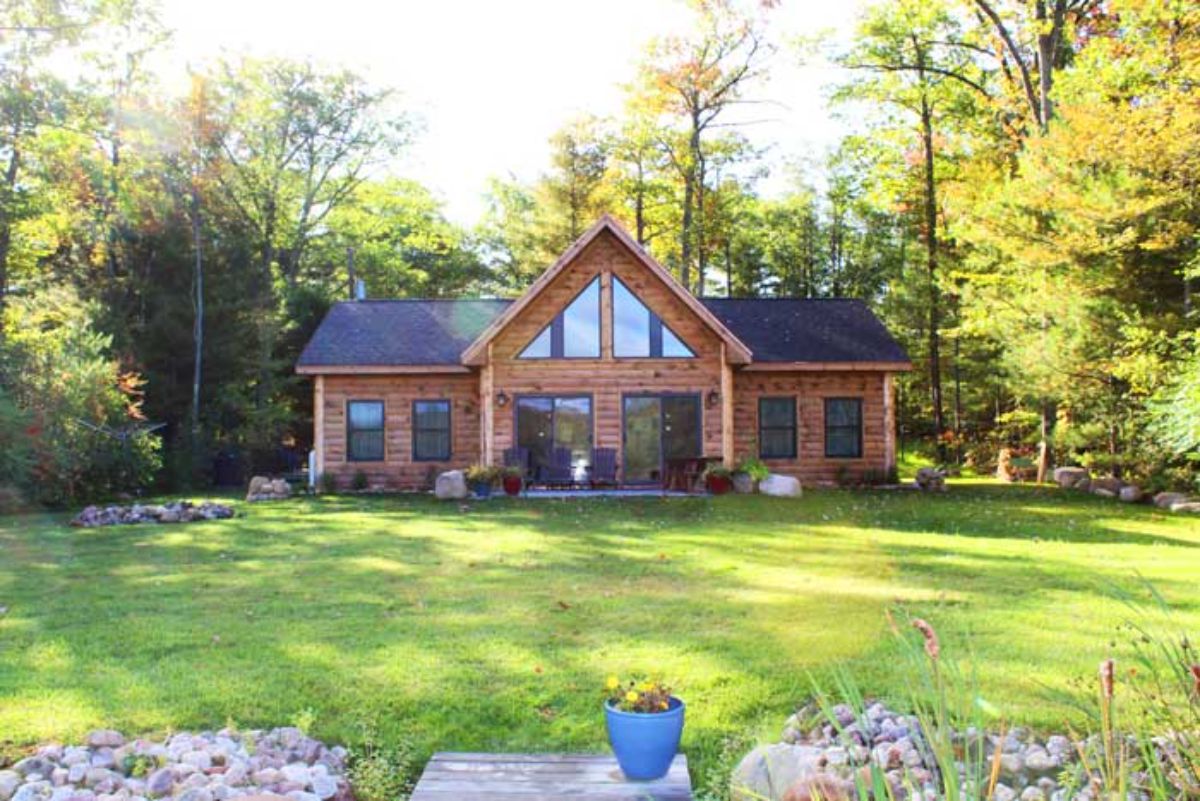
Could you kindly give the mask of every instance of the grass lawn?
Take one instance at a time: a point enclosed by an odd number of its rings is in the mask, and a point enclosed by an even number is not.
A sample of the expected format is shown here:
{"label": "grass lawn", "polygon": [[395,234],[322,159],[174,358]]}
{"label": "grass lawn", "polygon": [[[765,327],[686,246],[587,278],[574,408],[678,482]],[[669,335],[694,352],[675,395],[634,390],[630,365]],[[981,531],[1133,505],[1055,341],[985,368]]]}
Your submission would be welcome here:
{"label": "grass lawn", "polygon": [[0,695],[0,744],[74,738],[99,725],[135,732],[282,724],[311,709],[315,736],[354,743],[364,721],[375,721],[383,737],[411,736],[424,754],[436,750],[586,750],[604,747],[598,690],[609,673],[659,671],[689,702],[685,747],[697,768],[711,766],[726,735],[774,736],[795,702],[807,695],[807,675],[847,661],[867,692],[886,696],[902,687],[883,609],[897,603],[932,620],[951,654],[972,654],[987,696],[1014,720],[1040,727],[1060,726],[1067,710],[1046,701],[1044,685],[1063,688],[1072,677],[1091,676],[1130,611],[1110,595],[1112,581],[1136,585],[1135,572],[1149,579],[1177,608],[1177,623],[1200,632],[1200,520],[1051,490],[966,482],[935,498],[903,492],[814,491],[795,501],[756,497],[492,502],[465,507],[406,497],[307,499],[243,507],[234,521],[84,530],[68,529],[63,515],[0,517],[0,521]]}

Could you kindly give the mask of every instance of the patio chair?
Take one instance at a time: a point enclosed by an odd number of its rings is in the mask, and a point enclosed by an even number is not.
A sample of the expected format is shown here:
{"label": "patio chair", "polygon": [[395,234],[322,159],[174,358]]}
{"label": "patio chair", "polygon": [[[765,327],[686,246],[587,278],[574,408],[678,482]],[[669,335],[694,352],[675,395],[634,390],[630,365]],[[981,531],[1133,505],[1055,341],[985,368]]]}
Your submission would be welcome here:
{"label": "patio chair", "polygon": [[551,450],[550,462],[542,467],[541,482],[548,486],[568,486],[572,484],[574,477],[570,449],[565,447],[556,447]]}
{"label": "patio chair", "polygon": [[590,485],[594,489],[600,486],[617,486],[617,459],[616,448],[593,448],[590,481]]}

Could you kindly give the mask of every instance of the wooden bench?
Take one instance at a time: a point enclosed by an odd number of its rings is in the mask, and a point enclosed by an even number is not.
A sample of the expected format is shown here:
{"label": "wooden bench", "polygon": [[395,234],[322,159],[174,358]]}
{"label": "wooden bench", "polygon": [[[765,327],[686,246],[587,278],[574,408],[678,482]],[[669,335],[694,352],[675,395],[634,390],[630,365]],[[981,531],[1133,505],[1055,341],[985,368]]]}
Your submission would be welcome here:
{"label": "wooden bench", "polygon": [[586,801],[691,801],[692,795],[685,755],[677,755],[667,775],[661,779],[645,782],[629,781],[621,772],[614,757],[606,755],[453,753],[440,751],[430,760],[412,794],[411,801]]}

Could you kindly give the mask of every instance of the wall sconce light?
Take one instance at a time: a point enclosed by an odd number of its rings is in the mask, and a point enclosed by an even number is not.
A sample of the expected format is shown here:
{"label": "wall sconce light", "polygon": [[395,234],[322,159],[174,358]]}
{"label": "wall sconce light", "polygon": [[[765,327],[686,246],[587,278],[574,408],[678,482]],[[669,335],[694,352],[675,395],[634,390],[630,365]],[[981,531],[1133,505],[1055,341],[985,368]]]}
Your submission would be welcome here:
{"label": "wall sconce light", "polygon": [[711,389],[707,394],[706,399],[707,407],[710,408],[716,407],[720,399],[720,395],[719,391],[715,389]]}
{"label": "wall sconce light", "polygon": [[509,396],[503,391],[499,391],[496,396],[496,402],[499,407],[504,407],[508,404],[509,400]]}

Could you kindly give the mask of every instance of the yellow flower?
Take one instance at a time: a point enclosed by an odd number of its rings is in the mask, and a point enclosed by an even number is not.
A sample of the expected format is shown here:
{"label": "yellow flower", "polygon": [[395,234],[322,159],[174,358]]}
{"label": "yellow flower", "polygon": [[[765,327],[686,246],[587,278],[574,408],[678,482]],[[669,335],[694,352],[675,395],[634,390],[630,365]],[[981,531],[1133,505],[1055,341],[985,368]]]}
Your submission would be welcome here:
{"label": "yellow flower", "polygon": [[642,690],[646,692],[652,691],[654,688],[653,682],[647,681],[642,684]]}
{"label": "yellow flower", "polygon": [[619,686],[620,682],[617,676],[609,676],[606,683],[607,689],[611,690],[615,690]]}
{"label": "yellow flower", "polygon": [[625,700],[630,703],[635,703],[639,700],[639,696],[637,692],[631,690],[627,692],[625,696]]}

